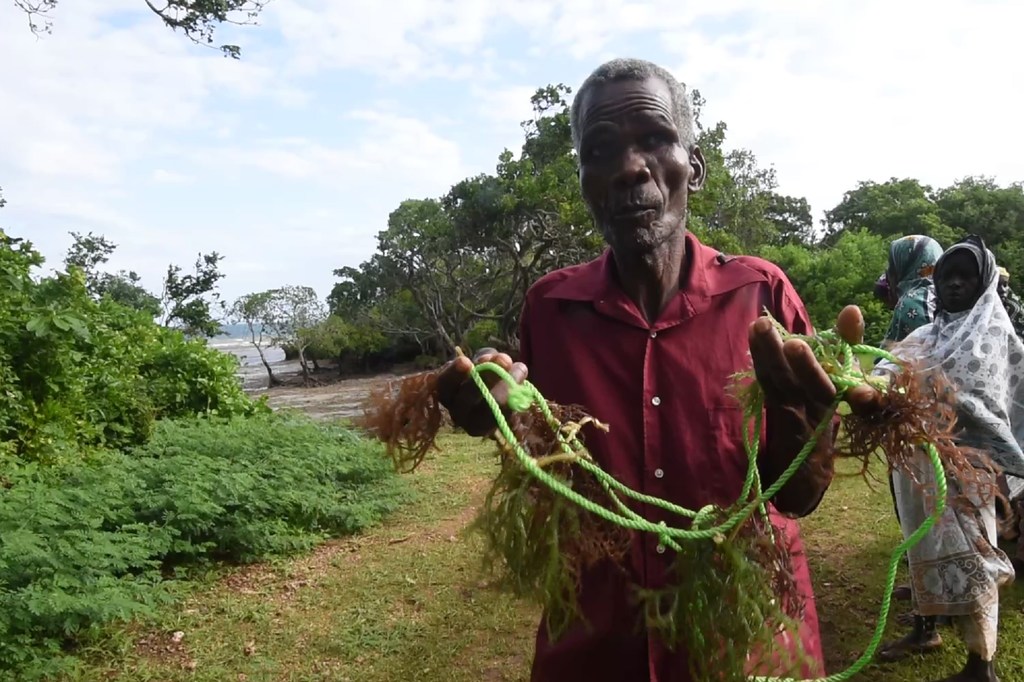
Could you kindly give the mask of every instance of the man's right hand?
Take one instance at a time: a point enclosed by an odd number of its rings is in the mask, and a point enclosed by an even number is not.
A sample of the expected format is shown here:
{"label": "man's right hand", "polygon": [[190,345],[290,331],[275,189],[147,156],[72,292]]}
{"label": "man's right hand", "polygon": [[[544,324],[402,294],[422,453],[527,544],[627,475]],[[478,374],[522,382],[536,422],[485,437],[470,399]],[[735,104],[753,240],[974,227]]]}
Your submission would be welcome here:
{"label": "man's right hand", "polygon": [[[504,368],[520,384],[527,378],[528,372],[525,364],[512,361],[511,357],[492,348],[482,348],[472,358],[461,356],[450,362],[441,370],[437,387],[439,401],[448,411],[455,426],[461,428],[471,435],[477,437],[489,435],[497,426],[494,416],[470,375],[470,371],[474,365],[492,362]],[[508,385],[494,372],[485,372],[483,378],[497,402],[507,415]]]}

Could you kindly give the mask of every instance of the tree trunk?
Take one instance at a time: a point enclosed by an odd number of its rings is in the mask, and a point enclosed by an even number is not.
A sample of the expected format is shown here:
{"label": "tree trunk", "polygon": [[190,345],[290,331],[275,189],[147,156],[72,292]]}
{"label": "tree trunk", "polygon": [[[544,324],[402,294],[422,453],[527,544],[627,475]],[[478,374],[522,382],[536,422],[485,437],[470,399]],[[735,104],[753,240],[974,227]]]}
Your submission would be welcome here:
{"label": "tree trunk", "polygon": [[273,373],[272,369],[266,358],[262,348],[256,344],[256,348],[261,361],[265,368],[268,374],[268,388],[279,386],[282,382]]}
{"label": "tree trunk", "polygon": [[310,374],[308,364],[304,354],[304,349],[300,346],[298,349],[298,357],[302,373],[303,381],[303,386],[309,386],[310,380]]}

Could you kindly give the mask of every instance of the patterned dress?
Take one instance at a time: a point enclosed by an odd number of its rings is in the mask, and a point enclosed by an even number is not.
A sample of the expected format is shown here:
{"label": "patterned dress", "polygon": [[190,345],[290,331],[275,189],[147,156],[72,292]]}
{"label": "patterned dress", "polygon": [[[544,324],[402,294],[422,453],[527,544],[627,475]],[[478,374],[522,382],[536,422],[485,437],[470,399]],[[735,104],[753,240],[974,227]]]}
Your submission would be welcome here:
{"label": "patterned dress", "polygon": [[[935,279],[941,283],[944,258],[955,251],[966,250],[977,260],[982,290],[972,309],[956,313],[944,311],[939,300],[934,322],[917,329],[907,339],[906,353],[922,354],[921,359],[941,367],[955,386],[962,444],[985,451],[1007,474],[1024,477],[1024,343],[1016,333],[996,290],[998,281],[994,257],[978,237],[970,237],[951,248],[936,266]],[[995,655],[998,628],[999,588],[1011,582],[1016,574],[1008,556],[997,547],[995,498],[984,487],[995,483],[995,477],[979,469],[975,481],[960,481],[950,477],[951,494],[961,494],[974,503],[970,506],[949,504],[941,518],[921,542],[909,550],[912,589],[917,612],[925,616],[952,616],[959,626],[969,650],[988,661]],[[905,537],[913,533],[934,509],[934,484],[916,484],[913,475],[897,471],[894,477],[901,523]],[[916,463],[927,482],[930,466],[923,452]],[[882,362],[878,371],[899,371],[894,366]]]}

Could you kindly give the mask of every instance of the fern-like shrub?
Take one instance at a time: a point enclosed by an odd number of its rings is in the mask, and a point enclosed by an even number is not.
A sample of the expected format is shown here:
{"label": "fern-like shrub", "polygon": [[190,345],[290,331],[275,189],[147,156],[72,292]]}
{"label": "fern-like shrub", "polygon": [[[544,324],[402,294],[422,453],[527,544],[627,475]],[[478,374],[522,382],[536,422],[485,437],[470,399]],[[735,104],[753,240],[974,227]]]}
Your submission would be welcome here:
{"label": "fern-like shrub", "polygon": [[258,415],[249,418],[158,421],[151,441],[130,452],[105,452],[89,461],[72,461],[61,467],[8,463],[0,492],[0,674],[9,679],[28,680],[55,673],[72,662],[67,654],[81,638],[109,623],[151,612],[153,607],[170,599],[169,586],[182,569],[215,562],[250,562],[304,550],[330,536],[350,534],[374,524],[403,503],[408,494],[377,445],[341,427],[326,426],[298,416]]}

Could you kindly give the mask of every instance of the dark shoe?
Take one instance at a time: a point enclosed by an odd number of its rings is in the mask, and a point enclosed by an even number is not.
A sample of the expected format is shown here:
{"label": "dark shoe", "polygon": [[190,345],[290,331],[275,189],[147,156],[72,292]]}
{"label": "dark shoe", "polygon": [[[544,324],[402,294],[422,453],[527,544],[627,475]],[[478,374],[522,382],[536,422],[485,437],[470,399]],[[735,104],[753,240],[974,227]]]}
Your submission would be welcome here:
{"label": "dark shoe", "polygon": [[984,661],[976,654],[970,653],[966,664],[963,670],[956,674],[942,679],[936,682],[1000,682],[995,672],[994,661]]}
{"label": "dark shoe", "polygon": [[913,615],[914,626],[911,632],[900,640],[886,645],[878,652],[877,659],[883,662],[894,662],[902,660],[912,655],[932,653],[940,649],[943,643],[941,637],[935,629],[935,618]]}
{"label": "dark shoe", "polygon": [[894,600],[901,601],[910,601],[912,598],[912,588],[908,585],[900,585],[893,590],[892,597]]}

